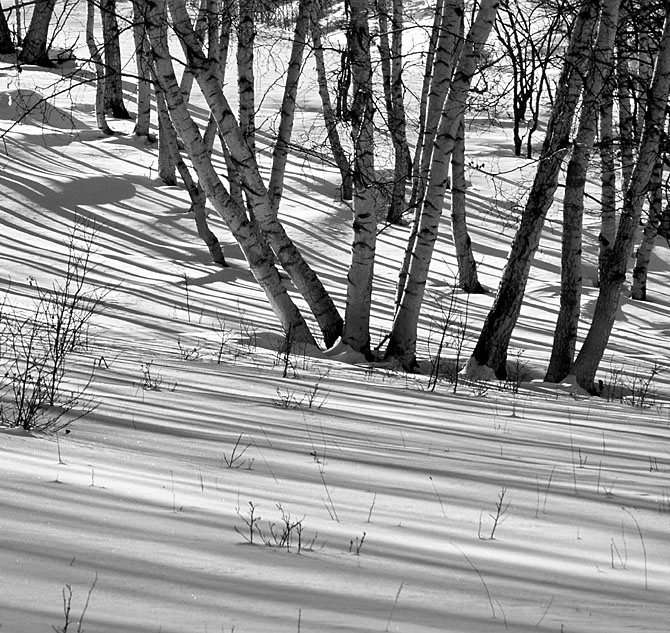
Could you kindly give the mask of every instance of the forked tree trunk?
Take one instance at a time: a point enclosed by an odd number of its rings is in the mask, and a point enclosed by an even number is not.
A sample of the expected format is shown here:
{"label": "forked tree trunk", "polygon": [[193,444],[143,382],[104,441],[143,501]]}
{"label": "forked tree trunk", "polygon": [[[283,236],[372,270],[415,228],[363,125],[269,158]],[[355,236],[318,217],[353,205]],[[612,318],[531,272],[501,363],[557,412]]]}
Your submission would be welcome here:
{"label": "forked tree trunk", "polygon": [[466,214],[466,194],[465,159],[465,131],[464,118],[462,115],[451,160],[452,170],[452,184],[451,191],[452,209],[451,213],[452,225],[452,231],[458,266],[458,284],[461,289],[469,293],[481,293],[485,292],[478,279],[477,268],[472,249],[472,244],[467,225]]}
{"label": "forked tree trunk", "polygon": [[123,100],[123,90],[121,68],[121,56],[119,34],[119,29],[116,12],[116,0],[100,0],[100,9],[102,20],[105,65],[107,74],[105,84],[105,104],[107,112],[120,119],[129,119],[130,117]]}
{"label": "forked tree trunk", "polygon": [[662,186],[663,172],[663,158],[656,162],[652,173],[650,183],[650,201],[648,217],[645,223],[642,240],[637,250],[636,255],[631,292],[632,300],[647,301],[647,281],[651,256],[659,230],[663,209],[664,191]]}
{"label": "forked tree trunk", "polygon": [[625,280],[629,258],[641,215],[646,193],[654,166],[659,159],[661,139],[665,123],[668,98],[670,91],[670,17],[666,17],[664,30],[657,58],[645,116],[645,122],[637,160],[626,191],[615,242],[607,259],[591,325],[573,367],[578,384],[589,391],[594,392],[595,375],[607,345],[615,320],[622,287]]}
{"label": "forked tree trunk", "polygon": [[96,98],[95,102],[96,116],[96,122],[98,127],[103,133],[108,135],[113,133],[106,120],[104,99],[105,93],[105,72],[103,60],[95,41],[94,34],[94,25],[95,7],[94,0],[87,0],[86,40],[90,55],[95,68],[96,78]]}
{"label": "forked tree trunk", "polygon": [[171,119],[185,145],[206,195],[227,224],[242,250],[257,281],[264,291],[272,308],[285,331],[290,331],[295,341],[313,344],[314,340],[302,315],[288,294],[273,260],[266,257],[267,250],[263,246],[264,238],[257,223],[247,215],[246,209],[233,203],[215,171],[199,130],[189,113],[180,91],[172,65],[165,30],[161,27],[167,19],[164,1],[135,0],[146,17],[147,31],[154,55],[157,78],[170,105]]}
{"label": "forked tree trunk", "polygon": [[333,158],[341,175],[341,195],[343,201],[353,201],[353,182],[350,161],[342,145],[338,130],[336,118],[329,92],[321,31],[319,24],[320,14],[316,7],[319,2],[312,2],[313,9],[311,17],[311,34],[317,79],[318,89],[322,105],[322,112],[328,140]]}
{"label": "forked tree trunk", "polygon": [[170,0],[169,4],[172,17],[173,28],[186,52],[187,58],[206,102],[216,120],[221,135],[240,176],[251,214],[256,218],[274,253],[308,304],[318,323],[327,346],[332,345],[342,333],[342,320],[332,300],[316,275],[306,262],[271,209],[264,181],[261,176],[255,156],[248,144],[218,81],[217,63],[206,56],[194,31],[183,0]]}
{"label": "forked tree trunk", "polygon": [[48,58],[47,43],[48,45],[48,32],[56,0],[36,0],[28,30],[23,41],[23,45],[18,57],[18,62],[26,64],[35,64],[45,66],[50,66],[52,65]]}
{"label": "forked tree trunk", "polygon": [[308,32],[311,0],[300,0],[295,28],[292,49],[286,76],[286,80],[280,115],[280,120],[276,142],[273,151],[273,159],[270,179],[268,187],[268,194],[272,210],[276,213],[278,212],[282,194],[284,178],[288,156],[295,114],[297,89],[302,70],[305,45]]}
{"label": "forked tree trunk", "polygon": [[449,165],[458,134],[458,126],[465,109],[471,81],[477,69],[497,12],[499,0],[482,0],[476,18],[467,36],[443,111],[435,140],[429,180],[421,213],[420,220],[401,303],[393,323],[387,354],[399,360],[405,369],[412,370],[416,367],[416,348],[418,321],[434,247],[437,239],[444,197],[447,185]]}
{"label": "forked tree trunk", "polygon": [[563,221],[560,307],[554,334],[552,350],[545,380],[549,382],[560,382],[570,373],[575,353],[581,308],[582,282],[582,245],[584,198],[588,168],[597,131],[597,118],[603,90],[609,82],[610,66],[618,19],[619,0],[605,0],[601,13],[598,37],[593,56],[593,62],[585,81],[579,125],[573,144],[572,154],[568,163],[563,208]]}
{"label": "forked tree trunk", "polygon": [[353,82],[353,95],[350,109],[352,142],[354,147],[354,166],[353,170],[354,192],[354,208],[352,256],[347,278],[347,294],[344,324],[343,341],[355,350],[366,354],[370,353],[370,316],[376,240],[376,183],[374,163],[374,101],[372,86],[372,67],[370,55],[370,35],[368,22],[369,0],[349,0],[350,16],[347,34],[347,43]]}
{"label": "forked tree trunk", "polygon": [[542,149],[534,181],[516,234],[514,238],[495,301],[487,316],[467,369],[469,375],[476,376],[481,372],[493,371],[498,378],[505,378],[508,345],[519,315],[533,256],[537,249],[547,212],[551,205],[557,187],[560,168],[568,151],[570,134],[575,111],[580,95],[596,27],[600,2],[596,0],[583,0],[572,33]]}

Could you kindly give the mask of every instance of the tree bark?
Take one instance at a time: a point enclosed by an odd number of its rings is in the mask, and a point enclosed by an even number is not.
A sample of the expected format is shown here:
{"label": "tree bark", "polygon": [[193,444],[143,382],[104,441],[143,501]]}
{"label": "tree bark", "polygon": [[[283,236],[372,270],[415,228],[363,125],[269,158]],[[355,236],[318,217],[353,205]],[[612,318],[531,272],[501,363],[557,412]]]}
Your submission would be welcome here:
{"label": "tree bark", "polygon": [[36,0],[28,30],[23,41],[23,45],[18,57],[19,62],[25,64],[34,64],[47,67],[53,66],[48,57],[47,45],[48,41],[48,32],[56,0]]}
{"label": "tree bark", "polygon": [[251,213],[256,218],[274,253],[310,307],[321,329],[326,346],[332,345],[342,333],[342,320],[333,302],[316,275],[304,259],[271,209],[265,185],[261,176],[255,156],[248,144],[224,94],[218,78],[217,62],[205,56],[195,34],[183,0],[170,0],[169,4],[175,32],[179,38],[200,89],[216,121],[221,135],[239,174]]}
{"label": "tree bark", "polygon": [[462,114],[458,130],[451,161],[452,169],[452,184],[451,191],[452,209],[451,213],[452,225],[452,231],[458,266],[458,282],[461,289],[469,293],[481,293],[485,292],[478,279],[477,269],[466,219],[466,190],[465,165],[465,132],[464,117]]}
{"label": "tree bark", "polygon": [[392,225],[401,223],[406,205],[406,191],[411,172],[411,157],[407,138],[404,100],[402,36],[404,31],[403,9],[403,0],[392,0],[391,31],[391,39],[389,34],[388,0],[378,0],[380,34],[380,56],[382,68],[388,127],[394,148],[394,171],[389,209],[385,220]]}
{"label": "tree bark", "polygon": [[134,131],[135,135],[147,137],[150,135],[151,115],[151,63],[149,57],[149,45],[146,39],[145,29],[142,23],[142,16],[139,14],[137,4],[133,3],[133,34],[135,49],[135,57],[138,75],[137,92],[137,113]]}
{"label": "tree bark", "polygon": [[312,3],[313,10],[311,18],[311,34],[319,94],[321,99],[323,116],[331,152],[341,176],[341,191],[342,201],[353,201],[353,182],[350,161],[341,143],[337,125],[337,119],[332,104],[328,87],[323,45],[319,23],[320,16],[316,8],[317,2]]}
{"label": "tree bark", "polygon": [[659,159],[655,164],[650,181],[650,201],[648,217],[644,227],[642,240],[637,250],[636,255],[631,292],[632,300],[647,301],[647,280],[651,256],[659,230],[663,208],[664,191],[662,186],[663,170],[663,160]]}
{"label": "tree bark", "polygon": [[575,353],[581,308],[582,280],[582,243],[584,199],[588,168],[597,131],[597,117],[604,88],[609,83],[610,65],[617,26],[620,0],[605,0],[601,13],[599,32],[593,56],[593,62],[585,81],[579,125],[573,144],[572,154],[567,167],[566,182],[563,207],[563,223],[560,307],[554,334],[553,346],[545,380],[549,382],[560,382],[570,373]]}
{"label": "tree bark", "polygon": [[594,392],[595,375],[607,345],[615,320],[622,287],[624,283],[633,241],[635,237],[652,171],[660,156],[660,142],[664,129],[668,97],[670,93],[670,18],[666,16],[663,35],[656,62],[645,115],[644,127],[638,155],[625,196],[614,245],[608,255],[591,325],[573,367],[578,384],[589,391]]}
{"label": "tree bark", "polygon": [[116,12],[116,0],[100,0],[100,10],[102,18],[104,55],[107,75],[105,82],[105,106],[107,112],[120,119],[131,119],[123,100],[123,90],[121,70],[121,56],[119,34],[119,29]]}
{"label": "tree bark", "polygon": [[256,33],[255,19],[254,15],[256,0],[239,0],[239,20],[237,28],[238,45],[237,50],[238,80],[239,110],[239,123],[243,136],[251,151],[255,153],[255,104],[254,45]]}
{"label": "tree bark", "polygon": [[444,196],[447,184],[449,164],[456,141],[459,123],[465,111],[471,80],[476,71],[498,9],[499,0],[482,0],[476,18],[468,34],[444,107],[435,141],[429,180],[422,208],[420,220],[401,303],[393,323],[387,354],[398,359],[406,370],[413,370],[416,365],[416,348],[418,321],[434,247],[437,239]]}
{"label": "tree bark", "polygon": [[575,110],[581,93],[583,77],[586,73],[585,61],[588,61],[599,10],[600,0],[583,0],[573,30],[546,133],[535,178],[504,270],[496,299],[488,314],[469,363],[467,371],[476,376],[482,366],[489,366],[501,380],[506,377],[507,351],[512,332],[518,318],[533,257],[538,247],[546,214],[553,201],[553,196],[557,186],[560,167],[569,148],[569,138]]}
{"label": "tree bark", "polygon": [[95,68],[96,80],[96,98],[95,102],[96,116],[96,122],[99,129],[105,134],[109,135],[113,133],[106,120],[105,107],[105,85],[106,79],[103,59],[96,44],[94,36],[95,8],[94,0],[87,0],[86,40],[90,55]]}
{"label": "tree bark", "polygon": [[599,236],[599,256],[597,286],[599,285],[607,253],[614,242],[616,233],[616,217],[617,185],[615,159],[615,141],[613,127],[614,102],[613,97],[613,79],[611,79],[605,84],[599,117],[600,129],[601,189],[601,228]]}
{"label": "tree bark", "polygon": [[273,151],[273,158],[268,193],[271,207],[274,213],[278,212],[283,190],[283,185],[293,126],[296,106],[296,97],[302,68],[305,45],[308,32],[311,0],[300,0],[294,34],[292,49],[286,76],[286,80],[280,114],[280,120],[276,142]]}
{"label": "tree bark", "polygon": [[272,259],[266,257],[267,250],[263,246],[264,238],[258,225],[253,218],[249,218],[245,209],[233,203],[213,167],[209,154],[203,142],[197,126],[191,117],[182,95],[173,69],[165,31],[162,27],[167,18],[164,1],[136,0],[146,18],[147,31],[154,55],[156,72],[169,104],[172,121],[185,145],[206,195],[223,218],[240,246],[258,283],[264,291],[272,308],[285,331],[290,331],[295,341],[314,344],[314,340],[302,315],[289,296]]}
{"label": "tree bark", "polygon": [[374,101],[372,85],[372,67],[370,55],[370,35],[368,22],[369,0],[349,0],[350,17],[347,32],[347,42],[353,82],[353,97],[350,109],[352,142],[354,147],[353,181],[354,185],[354,207],[352,256],[347,278],[347,294],[344,324],[343,341],[355,350],[366,354],[370,354],[370,332],[369,328],[376,243],[376,183],[374,161]]}
{"label": "tree bark", "polygon": [[158,113],[160,118],[160,125],[164,132],[162,137],[167,146],[171,160],[180,175],[191,200],[191,209],[194,213],[196,228],[199,236],[207,247],[213,262],[222,266],[227,266],[219,240],[209,227],[207,220],[206,207],[206,196],[202,188],[193,178],[181,155],[178,144],[176,131],[166,109],[161,108]]}

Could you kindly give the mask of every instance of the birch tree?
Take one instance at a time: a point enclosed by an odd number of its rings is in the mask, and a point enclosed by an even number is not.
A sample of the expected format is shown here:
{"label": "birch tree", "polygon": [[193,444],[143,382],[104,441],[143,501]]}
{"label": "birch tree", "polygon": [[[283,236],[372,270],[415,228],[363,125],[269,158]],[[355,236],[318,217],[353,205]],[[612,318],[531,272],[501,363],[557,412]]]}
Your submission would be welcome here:
{"label": "birch tree", "polygon": [[598,22],[600,0],[582,0],[566,55],[535,176],[518,229],[515,235],[494,303],[487,316],[467,368],[468,375],[475,376],[494,373],[499,378],[505,378],[508,345],[520,312],[524,293],[533,257],[537,249],[547,212],[553,201],[553,196],[558,184],[559,170],[569,149],[569,138],[574,115],[582,90],[583,78],[586,74],[591,48]]}
{"label": "birch tree", "polygon": [[347,292],[343,341],[357,351],[370,353],[370,333],[369,328],[376,241],[376,183],[374,161],[374,101],[372,87],[372,67],[370,55],[370,35],[368,22],[369,0],[349,0],[350,19],[347,29],[347,43],[353,82],[352,104],[349,108],[354,155],[353,176],[354,192],[352,257],[347,277]]}
{"label": "birch tree", "polygon": [[107,122],[105,108],[105,88],[106,76],[103,59],[94,37],[95,5],[93,0],[87,0],[86,40],[90,56],[95,68],[96,82],[96,98],[95,102],[96,122],[99,129],[105,134],[112,134],[112,131]]}
{"label": "birch tree", "polygon": [[330,95],[326,70],[323,41],[320,24],[322,13],[320,9],[321,1],[312,1],[312,11],[310,23],[311,36],[319,96],[322,104],[322,112],[328,140],[333,158],[341,175],[341,191],[342,201],[353,201],[353,185],[350,161],[341,141],[338,129],[338,122]]}
{"label": "birch tree", "polygon": [[465,110],[471,81],[476,71],[498,9],[499,0],[482,0],[474,22],[468,33],[446,100],[435,140],[428,185],[421,211],[420,219],[401,302],[393,323],[387,354],[398,359],[406,369],[413,369],[416,364],[416,348],[418,321],[433,251],[438,234],[444,196],[447,186],[449,162],[457,139],[460,120]]}
{"label": "birch tree", "polygon": [[36,0],[28,30],[22,44],[22,48],[18,56],[18,62],[26,64],[35,64],[45,66],[52,66],[47,53],[48,34],[49,28],[56,2],[56,0]]}
{"label": "birch tree", "polygon": [[663,213],[664,191],[663,185],[664,155],[662,155],[654,166],[650,180],[650,199],[648,216],[644,224],[644,228],[641,242],[635,254],[635,265],[633,269],[633,282],[631,288],[631,298],[640,301],[647,301],[647,281],[651,257],[659,231]]}
{"label": "birch tree", "polygon": [[670,93],[670,17],[666,14],[663,35],[655,64],[652,84],[649,93],[642,136],[637,159],[626,190],[614,245],[608,253],[591,324],[573,367],[578,384],[589,391],[594,391],[595,374],[601,361],[614,324],[623,284],[626,278],[630,253],[640,219],[647,189],[653,169],[659,158],[661,140],[665,124],[668,98]]}
{"label": "birch tree", "polygon": [[165,0],[135,0],[143,16],[152,50],[157,80],[161,85],[169,105],[171,119],[188,152],[206,195],[223,218],[242,250],[257,281],[265,293],[272,308],[286,332],[290,332],[295,342],[314,343],[314,339],[301,313],[288,294],[272,258],[267,257],[267,249],[263,247],[264,237],[254,218],[247,215],[246,210],[233,202],[213,167],[208,152],[198,128],[189,113],[174,72],[164,27],[167,16]]}
{"label": "birch tree", "polygon": [[386,123],[392,140],[394,151],[394,168],[390,202],[386,219],[388,223],[397,224],[401,222],[406,206],[406,191],[411,172],[411,156],[407,139],[403,76],[403,49],[402,40],[404,32],[403,0],[392,0],[392,7],[389,12],[388,0],[378,0],[379,22],[379,45],[387,119]]}
{"label": "birch tree", "polygon": [[[224,94],[218,76],[216,59],[210,59],[203,51],[185,7],[183,0],[170,0],[169,5],[174,29],[184,50],[189,65],[218,127],[219,132],[238,171],[250,212],[257,221],[274,253],[308,304],[323,334],[325,345],[331,346],[342,333],[342,320],[332,300],[314,272],[304,259],[286,232],[270,204],[266,186],[260,173],[256,158],[248,143],[249,137],[244,135]],[[199,174],[200,183],[205,186]]]}
{"label": "birch tree", "polygon": [[572,144],[572,152],[567,168],[563,206],[563,220],[560,306],[555,330],[551,356],[546,376],[546,381],[557,382],[569,375],[574,356],[579,323],[582,286],[582,243],[584,199],[588,168],[597,131],[597,118],[602,94],[610,79],[610,66],[617,27],[620,0],[605,0],[602,8],[598,36],[589,73],[585,80],[579,125]]}
{"label": "birch tree", "polygon": [[130,116],[124,104],[121,68],[121,56],[119,32],[116,10],[116,0],[100,0],[99,6],[102,18],[104,55],[106,69],[105,90],[105,106],[107,111],[117,118],[129,120]]}

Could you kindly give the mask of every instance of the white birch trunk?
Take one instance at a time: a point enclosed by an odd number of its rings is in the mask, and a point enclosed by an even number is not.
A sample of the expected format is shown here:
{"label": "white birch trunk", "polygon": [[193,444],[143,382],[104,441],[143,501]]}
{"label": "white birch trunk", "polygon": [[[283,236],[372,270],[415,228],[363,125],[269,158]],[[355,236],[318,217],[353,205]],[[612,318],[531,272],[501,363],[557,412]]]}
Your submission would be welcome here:
{"label": "white birch trunk", "polygon": [[254,155],[246,140],[224,95],[219,81],[216,62],[206,57],[195,34],[183,0],[170,0],[169,5],[173,20],[173,27],[180,40],[201,91],[216,121],[221,135],[239,174],[251,212],[258,222],[276,256],[310,307],[322,331],[326,346],[332,345],[342,333],[342,320],[333,302],[316,275],[299,252],[270,206],[266,188],[262,178]]}
{"label": "white birch trunk", "polygon": [[86,40],[90,56],[95,68],[96,78],[96,98],[95,102],[96,114],[96,122],[99,129],[105,134],[109,135],[113,133],[106,120],[104,97],[105,97],[105,73],[103,60],[94,38],[95,6],[93,0],[87,0]]}
{"label": "white birch trunk", "polygon": [[352,256],[347,278],[347,294],[344,324],[343,341],[357,351],[370,354],[370,315],[376,243],[376,183],[374,164],[374,108],[372,84],[372,68],[370,54],[370,37],[368,21],[369,0],[350,0],[350,16],[347,37],[348,50],[350,55],[353,85],[353,97],[350,109],[352,141],[354,145],[354,165],[353,170],[354,192],[354,208]]}
{"label": "white birch trunk", "polygon": [[481,293],[485,292],[478,279],[477,268],[472,249],[471,240],[467,226],[466,199],[465,154],[465,132],[464,117],[461,116],[451,162],[452,168],[452,180],[451,195],[452,207],[451,214],[453,239],[457,258],[459,287],[467,293]]}
{"label": "white birch trunk", "polygon": [[650,185],[651,192],[648,218],[645,223],[642,240],[637,250],[633,272],[633,281],[631,289],[631,296],[633,300],[647,301],[647,280],[651,256],[659,230],[663,208],[664,191],[662,186],[663,172],[663,160],[659,160],[655,165],[652,173]]}
{"label": "white birch trunk", "polygon": [[647,189],[653,169],[660,156],[660,142],[665,123],[668,98],[670,91],[670,17],[666,17],[663,36],[657,58],[645,116],[645,123],[636,163],[630,178],[629,185],[625,193],[623,208],[618,227],[616,239],[612,249],[608,255],[591,325],[573,367],[573,371],[580,386],[593,392],[595,376],[608,342],[615,320],[622,287],[626,277],[629,258],[641,215]]}
{"label": "white birch trunk", "polygon": [[189,114],[187,105],[183,99],[172,65],[163,25],[167,18],[164,1],[135,0],[144,11],[147,18],[147,31],[154,55],[157,78],[160,82],[170,109],[171,118],[188,152],[201,184],[208,198],[227,224],[242,250],[257,281],[264,291],[272,308],[285,331],[290,331],[296,341],[314,344],[314,340],[304,319],[288,294],[273,260],[265,256],[267,251],[263,246],[264,238],[256,222],[248,217],[245,209],[234,204],[214,169],[208,152],[197,126]]}
{"label": "white birch trunk", "polygon": [[555,329],[551,356],[545,380],[549,382],[559,382],[569,375],[575,353],[581,308],[582,280],[582,245],[584,198],[587,174],[597,130],[597,120],[602,94],[610,78],[610,65],[618,20],[619,0],[606,0],[602,8],[598,38],[593,56],[594,60],[585,82],[579,126],[573,141],[572,155],[568,163],[563,208],[563,221],[560,307]]}
{"label": "white birch trunk", "polygon": [[102,19],[104,55],[106,71],[105,92],[105,109],[116,118],[129,120],[130,116],[124,104],[121,71],[121,57],[119,33],[119,29],[116,12],[116,0],[100,0],[99,6]]}
{"label": "white birch trunk", "polygon": [[616,234],[616,218],[617,184],[615,161],[615,141],[613,127],[613,115],[614,111],[613,94],[613,82],[611,78],[605,87],[599,117],[600,128],[601,192],[601,228],[599,236],[599,259],[597,284],[599,284],[607,254],[614,242]]}
{"label": "white birch trunk", "polygon": [[135,47],[135,57],[138,77],[137,90],[137,113],[134,131],[135,135],[149,137],[151,122],[151,65],[145,31],[137,4],[133,4],[133,35]]}
{"label": "white birch trunk", "polygon": [[333,157],[341,176],[341,192],[342,200],[347,201],[353,200],[353,185],[350,161],[342,145],[338,131],[337,122],[332,103],[328,86],[321,31],[319,24],[320,14],[316,7],[319,2],[312,2],[311,33],[317,78],[318,89],[322,105],[322,112],[328,140]]}
{"label": "white birch trunk", "polygon": [[239,123],[243,136],[251,151],[255,153],[255,86],[254,63],[254,46],[256,31],[254,11],[255,11],[256,0],[240,0],[239,7],[239,20],[237,28],[237,54],[239,109]]}
{"label": "white birch trunk", "polygon": [[280,115],[280,120],[276,142],[273,151],[273,157],[270,180],[268,187],[268,194],[271,207],[274,213],[278,212],[282,195],[284,178],[288,157],[296,106],[296,98],[300,76],[302,71],[303,57],[309,24],[310,6],[312,0],[300,0],[297,19],[294,31],[294,38],[287,73]]}
{"label": "white birch trunk", "polygon": [[484,46],[491,31],[500,0],[483,0],[466,40],[444,107],[435,141],[429,180],[420,218],[417,234],[401,303],[393,324],[387,355],[397,358],[406,369],[414,369],[416,362],[416,347],[418,320],[435,243],[437,239],[444,197],[448,179],[449,164],[456,141],[460,119],[465,111],[471,80],[477,69]]}
{"label": "white birch trunk", "polygon": [[508,345],[519,315],[532,260],[538,246],[546,214],[553,201],[553,196],[558,184],[559,171],[569,147],[569,139],[574,115],[580,95],[596,27],[600,2],[596,0],[584,0],[576,19],[546,133],[535,178],[516,234],[514,238],[495,301],[488,314],[468,366],[469,370],[475,374],[479,371],[479,366],[488,366],[500,378],[506,378],[506,364]]}

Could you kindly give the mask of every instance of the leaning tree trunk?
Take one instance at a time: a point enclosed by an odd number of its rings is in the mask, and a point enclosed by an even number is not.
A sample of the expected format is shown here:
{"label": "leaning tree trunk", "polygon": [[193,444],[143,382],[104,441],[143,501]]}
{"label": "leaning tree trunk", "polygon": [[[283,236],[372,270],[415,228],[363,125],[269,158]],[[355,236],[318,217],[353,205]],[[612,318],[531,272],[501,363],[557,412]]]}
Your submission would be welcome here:
{"label": "leaning tree trunk", "polygon": [[538,246],[545,218],[557,187],[560,168],[569,147],[569,140],[574,114],[582,90],[582,79],[586,72],[585,65],[589,58],[600,5],[600,0],[583,0],[572,33],[549,122],[536,174],[502,277],[497,296],[485,322],[468,365],[468,374],[472,376],[494,372],[498,378],[505,378],[508,345],[519,315],[532,260]]}
{"label": "leaning tree trunk", "polygon": [[234,204],[213,167],[209,154],[196,124],[190,115],[176,79],[167,42],[167,34],[163,27],[167,19],[164,1],[135,0],[145,18],[147,33],[153,50],[156,74],[169,105],[172,121],[189,154],[201,184],[207,196],[226,223],[242,250],[256,279],[266,295],[271,306],[285,331],[290,331],[295,341],[313,344],[314,340],[302,315],[289,296],[272,259],[266,257],[267,250],[263,246],[264,238],[260,228],[253,218],[249,218],[244,208]]}
{"label": "leaning tree trunk", "polygon": [[341,195],[343,201],[353,201],[353,183],[350,162],[341,142],[337,125],[337,120],[330,96],[328,85],[321,31],[319,24],[320,15],[316,8],[317,2],[313,2],[314,9],[311,18],[311,35],[319,95],[321,99],[323,116],[328,140],[333,158],[341,175]]}
{"label": "leaning tree trunk", "polygon": [[401,304],[420,224],[421,215],[433,152],[433,147],[446,97],[450,87],[454,68],[460,56],[462,45],[464,24],[463,17],[463,0],[446,0],[441,6],[440,20],[434,24],[434,31],[431,35],[430,48],[434,47],[433,55],[427,56],[422,96],[422,107],[425,99],[425,111],[420,113],[420,126],[412,169],[413,180],[409,208],[414,210],[414,216],[399,273],[395,300],[396,314]]}
{"label": "leaning tree trunk", "polygon": [[347,278],[347,294],[344,324],[343,341],[357,351],[370,354],[370,316],[376,240],[376,191],[374,159],[374,100],[372,84],[372,67],[370,53],[370,35],[368,23],[369,0],[350,0],[350,16],[347,33],[347,43],[353,82],[352,104],[350,108],[352,141],[354,148],[353,180],[354,184],[354,208],[352,256]]}
{"label": "leaning tree trunk", "polygon": [[119,34],[119,29],[116,12],[116,0],[100,0],[100,10],[102,18],[104,51],[104,55],[107,74],[105,85],[105,104],[107,112],[120,119],[130,119],[130,116],[124,104],[121,68],[121,56]]}
{"label": "leaning tree trunk", "polygon": [[227,266],[219,240],[209,227],[206,215],[206,196],[202,188],[193,178],[189,169],[182,158],[179,148],[176,131],[166,109],[161,108],[158,112],[163,133],[162,137],[167,146],[172,161],[180,175],[191,200],[191,209],[194,213],[196,228],[199,236],[207,247],[213,262],[222,266]]}
{"label": "leaning tree trunk", "polygon": [[663,209],[664,190],[662,186],[663,170],[663,158],[656,162],[652,173],[650,183],[650,198],[649,213],[644,227],[642,241],[637,250],[635,264],[633,271],[633,281],[631,289],[631,296],[633,300],[647,301],[647,280],[651,256],[659,230]]}
{"label": "leaning tree trunk", "polygon": [[465,166],[465,132],[464,117],[461,116],[451,161],[452,171],[451,195],[452,205],[451,215],[452,223],[452,231],[458,266],[458,284],[461,289],[469,293],[481,293],[486,292],[478,280],[477,269],[466,219],[466,189]]}
{"label": "leaning tree trunk", "polygon": [[97,126],[103,133],[108,135],[113,133],[106,120],[105,107],[105,91],[106,75],[104,67],[104,63],[94,38],[95,7],[94,0],[87,0],[86,40],[90,55],[95,68],[96,80],[96,96],[95,105]]}
{"label": "leaning tree trunk", "polygon": [[471,81],[477,69],[497,12],[499,0],[483,0],[463,47],[458,66],[451,83],[435,140],[429,180],[422,208],[419,225],[401,303],[393,323],[387,354],[399,360],[405,369],[412,370],[416,367],[416,349],[418,322],[431,260],[438,234],[444,196],[448,179],[449,164],[458,133],[458,126],[465,109]]}
{"label": "leaning tree trunk", "polygon": [[332,345],[342,333],[342,320],[332,300],[316,275],[304,259],[271,208],[266,188],[254,155],[243,133],[223,92],[218,76],[216,62],[205,55],[194,30],[183,0],[170,0],[169,4],[175,33],[179,38],[200,89],[215,119],[226,146],[239,173],[251,214],[256,218],[272,249],[298,290],[307,302],[321,329],[326,346]]}
{"label": "leaning tree trunk", "polygon": [[451,83],[454,70],[458,62],[461,52],[460,48],[463,35],[464,21],[464,7],[463,0],[445,0],[433,62],[433,69],[429,92],[423,136],[418,139],[416,151],[420,156],[418,161],[418,171],[414,175],[414,180],[410,206],[421,207],[430,173],[435,140],[443,108]]}
{"label": "leaning tree trunk", "polygon": [[645,122],[637,159],[625,196],[615,242],[607,259],[591,325],[573,367],[578,384],[589,391],[594,392],[595,375],[607,345],[615,320],[622,287],[625,280],[629,258],[639,223],[646,193],[654,166],[659,159],[661,139],[665,123],[668,98],[670,91],[670,17],[666,17],[663,36],[657,58],[645,116]]}
{"label": "leaning tree trunk", "polygon": [[158,116],[158,177],[166,186],[176,186],[178,182],[176,174],[176,166],[172,158],[169,139],[170,130],[164,126],[168,116],[168,109],[162,89],[158,83],[155,86],[155,92]]}
{"label": "leaning tree trunk", "polygon": [[268,194],[271,206],[274,212],[278,212],[283,190],[283,185],[293,126],[296,106],[296,98],[299,80],[302,71],[303,57],[308,30],[311,0],[300,0],[294,34],[293,44],[286,76],[286,80],[282,102],[277,139],[273,151],[273,157],[270,180],[268,187]]}
{"label": "leaning tree trunk", "polygon": [[582,244],[584,199],[588,168],[597,131],[597,117],[604,88],[609,82],[610,66],[618,19],[619,0],[606,0],[601,12],[599,32],[593,56],[593,63],[585,80],[580,120],[567,170],[563,209],[563,221],[560,307],[554,334],[552,350],[545,380],[549,382],[560,382],[570,373],[575,353],[581,307],[582,281]]}
{"label": "leaning tree trunk", "polygon": [[18,57],[18,62],[26,64],[34,64],[48,67],[52,65],[48,57],[47,45],[48,41],[48,32],[56,0],[36,0],[30,24],[26,35],[23,41],[23,46]]}

